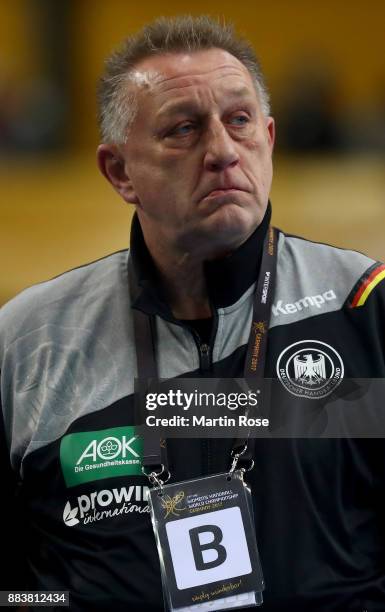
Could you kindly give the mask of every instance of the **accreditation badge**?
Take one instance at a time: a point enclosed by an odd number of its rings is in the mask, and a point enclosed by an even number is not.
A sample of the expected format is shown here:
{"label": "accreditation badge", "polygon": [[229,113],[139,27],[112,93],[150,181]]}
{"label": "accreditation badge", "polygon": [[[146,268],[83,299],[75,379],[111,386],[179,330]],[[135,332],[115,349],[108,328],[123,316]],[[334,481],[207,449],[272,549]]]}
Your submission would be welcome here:
{"label": "accreditation badge", "polygon": [[237,470],[230,475],[226,473],[162,486],[149,490],[149,500],[153,525],[159,554],[165,603],[169,610],[178,612],[214,610],[225,610],[262,605],[264,584],[256,540],[250,491],[243,479],[243,471]]}

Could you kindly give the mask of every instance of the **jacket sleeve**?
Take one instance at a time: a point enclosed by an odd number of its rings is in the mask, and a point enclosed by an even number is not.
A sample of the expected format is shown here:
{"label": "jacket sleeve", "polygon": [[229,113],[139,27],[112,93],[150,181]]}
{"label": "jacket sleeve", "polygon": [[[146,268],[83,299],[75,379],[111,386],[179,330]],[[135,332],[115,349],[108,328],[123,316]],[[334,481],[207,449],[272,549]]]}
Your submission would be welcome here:
{"label": "jacket sleeve", "polygon": [[0,517],[2,562],[0,572],[0,590],[21,590],[25,589],[26,569],[25,540],[25,525],[22,508],[17,495],[20,487],[17,476],[11,467],[8,446],[5,433],[3,413],[0,394],[0,470],[1,476]]}

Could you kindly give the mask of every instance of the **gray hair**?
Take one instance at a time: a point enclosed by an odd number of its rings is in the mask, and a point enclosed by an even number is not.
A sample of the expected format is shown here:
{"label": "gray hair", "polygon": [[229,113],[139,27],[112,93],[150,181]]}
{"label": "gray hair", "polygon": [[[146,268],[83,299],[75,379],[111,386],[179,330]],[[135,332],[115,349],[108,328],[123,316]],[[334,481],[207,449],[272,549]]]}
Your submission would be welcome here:
{"label": "gray hair", "polygon": [[269,96],[259,62],[250,43],[236,35],[232,25],[222,24],[207,16],[194,17],[187,15],[170,18],[162,17],[147,25],[136,34],[124,40],[123,45],[106,60],[105,69],[98,86],[98,117],[102,142],[120,144],[126,141],[127,131],[134,118],[137,109],[135,89],[128,86],[131,79],[131,74],[137,63],[150,56],[173,52],[191,52],[215,48],[223,49],[238,59],[248,70],[252,77],[260,100],[262,111],[267,117],[270,113]]}

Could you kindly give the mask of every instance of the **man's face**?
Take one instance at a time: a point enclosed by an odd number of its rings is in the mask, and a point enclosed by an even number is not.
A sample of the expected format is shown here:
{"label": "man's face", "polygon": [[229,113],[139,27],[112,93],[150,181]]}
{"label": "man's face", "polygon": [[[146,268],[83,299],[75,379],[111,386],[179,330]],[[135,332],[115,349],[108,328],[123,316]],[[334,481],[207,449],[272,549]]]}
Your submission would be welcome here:
{"label": "man's face", "polygon": [[274,137],[274,121],[263,115],[258,97],[249,72],[235,57],[219,48],[191,53],[166,54],[145,59],[136,66],[138,112],[128,131],[127,143],[120,148],[125,170],[131,182],[133,198],[147,242],[160,240],[186,253],[197,250],[206,257],[214,257],[222,254],[242,243],[260,223],[266,210],[272,177],[272,152]]}

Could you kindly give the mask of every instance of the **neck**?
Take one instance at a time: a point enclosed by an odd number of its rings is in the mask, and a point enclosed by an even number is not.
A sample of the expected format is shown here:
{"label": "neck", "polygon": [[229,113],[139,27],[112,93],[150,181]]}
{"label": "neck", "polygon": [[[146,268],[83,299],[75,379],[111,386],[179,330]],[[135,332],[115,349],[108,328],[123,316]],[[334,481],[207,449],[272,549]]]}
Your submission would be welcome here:
{"label": "neck", "polygon": [[[203,247],[213,247],[213,240],[207,240],[195,249],[197,241],[190,241],[194,249],[184,241],[183,246],[173,244],[169,237],[160,236],[160,232],[155,234],[146,227],[145,219],[140,219],[139,214],[135,215],[131,240],[133,261],[140,279],[148,280],[160,304],[166,302],[175,317],[181,319],[209,318],[212,313],[210,306],[213,300],[215,307],[225,307],[235,303],[258,277],[262,255],[262,246],[270,219],[270,207],[262,222],[251,238],[243,243],[241,249],[235,244],[225,249],[203,254]],[[152,305],[143,306],[153,312]],[[210,300],[208,289],[209,282]],[[225,256],[231,253],[231,257]]]}
{"label": "neck", "polygon": [[146,245],[155,263],[166,299],[176,319],[191,319],[208,318],[212,315],[204,272],[203,258],[187,252],[181,252],[176,249],[169,248],[165,249],[160,241],[154,241],[144,234]]}
{"label": "neck", "polygon": [[[163,235],[160,227],[156,233],[151,225],[147,223],[146,217],[137,211],[142,235],[147,249],[155,266],[164,298],[176,319],[198,319],[209,318],[212,314],[205,272],[205,263],[221,260],[234,251],[250,237],[253,229],[245,236],[237,240],[231,235],[231,242],[225,245],[217,240],[199,239],[199,235],[195,240],[189,239],[170,240],[170,235]],[[266,223],[261,222],[262,240],[269,220],[269,215],[265,215]],[[253,251],[253,262],[255,245],[252,245]],[[255,279],[251,277],[250,282]]]}

